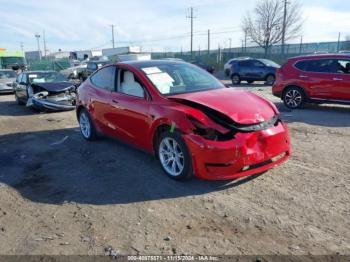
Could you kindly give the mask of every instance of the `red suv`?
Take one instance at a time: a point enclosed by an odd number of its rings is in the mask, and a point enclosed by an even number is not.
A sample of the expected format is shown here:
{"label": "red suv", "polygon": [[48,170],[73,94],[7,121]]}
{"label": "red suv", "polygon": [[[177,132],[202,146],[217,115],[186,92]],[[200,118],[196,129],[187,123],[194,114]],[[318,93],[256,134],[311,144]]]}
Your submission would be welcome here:
{"label": "red suv", "polygon": [[277,71],[276,80],[272,90],[274,95],[281,98],[286,106],[292,109],[301,108],[305,102],[322,103],[333,103],[350,104],[350,55],[338,54],[329,54],[325,55],[318,55],[302,56],[289,59],[287,63],[282,68]]}

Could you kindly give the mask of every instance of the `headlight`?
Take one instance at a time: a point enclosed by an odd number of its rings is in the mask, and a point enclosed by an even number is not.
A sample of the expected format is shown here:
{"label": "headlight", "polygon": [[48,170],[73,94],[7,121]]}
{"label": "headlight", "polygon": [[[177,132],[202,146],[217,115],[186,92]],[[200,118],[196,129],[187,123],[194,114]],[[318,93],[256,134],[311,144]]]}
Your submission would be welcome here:
{"label": "headlight", "polygon": [[218,140],[218,133],[216,130],[209,127],[204,126],[200,121],[191,116],[187,116],[187,117],[194,127],[193,132],[198,135],[204,137],[205,139],[212,140]]}

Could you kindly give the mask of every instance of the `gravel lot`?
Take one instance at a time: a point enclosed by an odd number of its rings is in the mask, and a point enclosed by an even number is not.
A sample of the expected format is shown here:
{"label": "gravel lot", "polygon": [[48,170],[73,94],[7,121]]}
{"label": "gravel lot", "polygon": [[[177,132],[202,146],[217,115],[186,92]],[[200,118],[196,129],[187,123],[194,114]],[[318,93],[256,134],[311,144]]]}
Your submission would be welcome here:
{"label": "gravel lot", "polygon": [[232,254],[257,254],[261,255],[278,254],[350,254],[350,107],[329,105],[309,106],[305,110],[287,111],[277,98],[272,97],[270,87],[242,84],[242,88],[248,89],[274,101],[282,112],[283,119],[289,123],[293,147],[293,156],[287,163],[262,175],[232,182],[209,182],[196,179],[185,183],[176,182],[166,178],[154,157],[120,142],[107,138],[91,143],[85,142],[79,132],[74,112],[39,114],[16,104],[13,95],[0,95],[0,254],[103,254],[115,251],[119,254]]}

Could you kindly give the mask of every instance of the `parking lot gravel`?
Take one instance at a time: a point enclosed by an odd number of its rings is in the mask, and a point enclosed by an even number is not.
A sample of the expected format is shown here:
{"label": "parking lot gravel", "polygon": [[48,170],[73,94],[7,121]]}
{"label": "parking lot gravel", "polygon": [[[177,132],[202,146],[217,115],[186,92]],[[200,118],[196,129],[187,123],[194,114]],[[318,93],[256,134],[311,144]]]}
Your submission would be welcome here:
{"label": "parking lot gravel", "polygon": [[188,182],[175,182],[164,175],[156,159],[139,150],[109,138],[104,138],[96,142],[86,142],[80,135],[74,111],[57,113],[38,113],[16,104],[13,95],[0,95],[0,254],[43,254],[50,255],[67,254],[84,255],[88,254],[109,255],[112,249],[115,254],[182,254],[239,255],[257,254],[261,255],[282,254],[350,254],[350,107],[331,105],[310,105],[302,110],[289,111],[271,93],[271,88],[261,84],[251,85],[242,84],[239,88],[248,89],[275,102],[290,129],[294,154],[288,162],[266,173],[241,180],[225,182],[211,182],[194,179]]}

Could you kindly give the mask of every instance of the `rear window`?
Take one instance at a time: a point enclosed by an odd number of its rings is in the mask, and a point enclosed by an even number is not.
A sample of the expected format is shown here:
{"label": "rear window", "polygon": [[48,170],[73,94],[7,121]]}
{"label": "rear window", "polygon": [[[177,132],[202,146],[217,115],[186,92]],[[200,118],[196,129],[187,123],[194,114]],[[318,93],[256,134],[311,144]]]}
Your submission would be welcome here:
{"label": "rear window", "polygon": [[330,73],[338,71],[337,70],[337,61],[333,59],[319,59],[317,60],[306,60],[300,61],[295,64],[295,67],[299,69],[300,70],[308,72]]}

